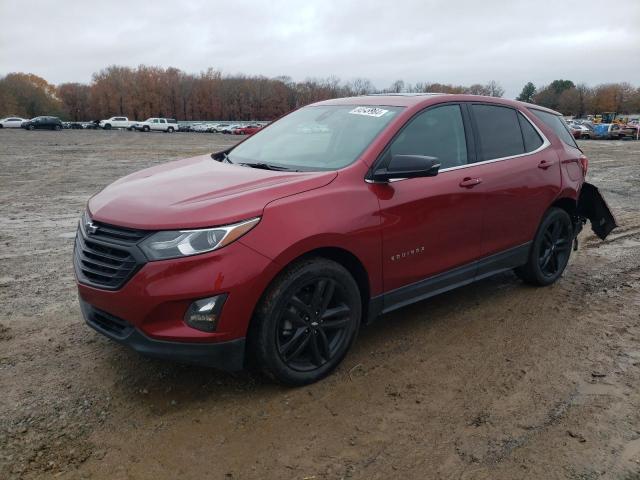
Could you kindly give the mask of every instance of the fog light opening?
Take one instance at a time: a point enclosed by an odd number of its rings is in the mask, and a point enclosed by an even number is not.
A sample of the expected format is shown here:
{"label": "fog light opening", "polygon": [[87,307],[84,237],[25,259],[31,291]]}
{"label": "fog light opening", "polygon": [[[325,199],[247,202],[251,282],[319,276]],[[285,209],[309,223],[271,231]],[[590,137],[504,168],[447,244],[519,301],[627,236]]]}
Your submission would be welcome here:
{"label": "fog light opening", "polygon": [[184,319],[187,325],[198,330],[208,332],[212,332],[216,330],[221,310],[227,295],[225,294],[215,296],[197,300],[192,303],[186,313]]}

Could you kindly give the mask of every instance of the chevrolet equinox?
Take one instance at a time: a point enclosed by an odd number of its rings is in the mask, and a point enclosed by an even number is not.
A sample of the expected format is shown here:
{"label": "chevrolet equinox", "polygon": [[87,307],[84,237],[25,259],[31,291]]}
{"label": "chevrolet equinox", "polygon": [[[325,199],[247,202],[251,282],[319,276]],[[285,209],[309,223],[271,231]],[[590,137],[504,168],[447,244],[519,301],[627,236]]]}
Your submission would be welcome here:
{"label": "chevrolet equinox", "polygon": [[603,239],[617,225],[598,189],[584,181],[589,165],[559,113],[526,103],[472,95],[402,94],[327,100],[296,110],[228,150],[152,167],[122,178],[91,198],[79,224],[73,256],[81,309],[86,322],[97,331],[146,355],[234,371],[250,366],[285,384],[298,385],[314,382],[330,373],[343,360],[362,325],[395,309],[509,269],[526,283],[546,287],[562,276],[582,225],[589,220],[595,233]]}

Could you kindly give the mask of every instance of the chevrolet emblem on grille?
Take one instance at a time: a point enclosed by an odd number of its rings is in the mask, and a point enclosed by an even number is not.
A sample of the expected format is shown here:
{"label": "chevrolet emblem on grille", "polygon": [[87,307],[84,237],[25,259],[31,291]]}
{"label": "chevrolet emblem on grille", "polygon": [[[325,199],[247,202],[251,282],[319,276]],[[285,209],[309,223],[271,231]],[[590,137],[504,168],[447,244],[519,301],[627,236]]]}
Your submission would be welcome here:
{"label": "chevrolet emblem on grille", "polygon": [[88,234],[95,234],[97,231],[99,227],[92,222],[90,221],[85,224],[85,230],[86,230]]}

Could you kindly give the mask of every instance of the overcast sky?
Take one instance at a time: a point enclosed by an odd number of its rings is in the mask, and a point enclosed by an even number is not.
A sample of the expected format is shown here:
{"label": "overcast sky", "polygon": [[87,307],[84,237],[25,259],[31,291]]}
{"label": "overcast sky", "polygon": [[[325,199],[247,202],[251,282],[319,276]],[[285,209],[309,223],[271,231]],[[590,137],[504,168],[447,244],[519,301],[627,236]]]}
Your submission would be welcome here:
{"label": "overcast sky", "polygon": [[111,64],[134,66],[141,64],[177,67],[191,73],[212,67],[229,74],[240,73],[270,76],[288,75],[295,80],[334,75],[344,81],[366,76],[380,89],[399,78],[411,83],[422,81],[460,84],[485,83],[495,78],[505,87],[507,97],[515,97],[528,80],[540,85],[561,78],[591,84],[626,81],[640,87],[640,0],[605,2],[601,0],[465,0],[377,1],[289,0],[285,1],[129,0],[84,1],[78,0],[32,1],[0,0],[0,75],[15,71],[36,73],[55,84],[68,81],[89,82],[93,73]]}

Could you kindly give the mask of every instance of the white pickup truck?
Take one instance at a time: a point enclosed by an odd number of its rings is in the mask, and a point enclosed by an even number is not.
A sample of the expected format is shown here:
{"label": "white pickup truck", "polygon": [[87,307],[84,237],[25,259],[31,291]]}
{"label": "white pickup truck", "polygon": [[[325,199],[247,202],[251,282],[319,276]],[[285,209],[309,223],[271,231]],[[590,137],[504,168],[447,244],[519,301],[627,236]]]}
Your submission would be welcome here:
{"label": "white pickup truck", "polygon": [[147,132],[152,131],[160,131],[165,132],[172,133],[179,130],[179,125],[175,119],[159,118],[150,118],[142,122],[138,122],[133,125],[133,128],[139,131]]}
{"label": "white pickup truck", "polygon": [[121,116],[117,116],[104,120],[99,121],[99,127],[107,130],[112,129],[131,129],[136,122],[131,121],[126,117]]}

